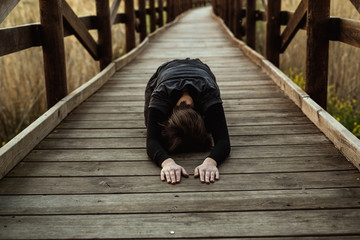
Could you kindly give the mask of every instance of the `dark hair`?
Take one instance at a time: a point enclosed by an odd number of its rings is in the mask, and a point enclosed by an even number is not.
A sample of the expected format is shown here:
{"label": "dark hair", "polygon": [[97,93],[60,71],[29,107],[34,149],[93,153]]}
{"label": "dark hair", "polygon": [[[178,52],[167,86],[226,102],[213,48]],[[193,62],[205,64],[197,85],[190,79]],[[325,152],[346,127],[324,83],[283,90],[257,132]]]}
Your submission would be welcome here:
{"label": "dark hair", "polygon": [[174,152],[201,151],[206,151],[210,149],[212,144],[210,136],[207,131],[204,123],[203,119],[198,112],[197,112],[184,102],[182,102],[179,106],[175,106],[172,113],[167,122],[163,125],[164,127],[162,133],[164,140],[165,145],[170,153]]}

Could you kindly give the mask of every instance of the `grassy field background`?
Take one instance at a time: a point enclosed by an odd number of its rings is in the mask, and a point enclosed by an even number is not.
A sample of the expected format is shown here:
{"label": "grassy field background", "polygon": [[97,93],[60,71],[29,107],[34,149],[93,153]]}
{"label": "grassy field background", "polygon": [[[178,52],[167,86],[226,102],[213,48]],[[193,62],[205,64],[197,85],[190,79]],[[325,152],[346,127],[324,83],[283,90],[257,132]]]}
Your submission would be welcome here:
{"label": "grassy field background", "polygon": [[[44,75],[42,50],[41,47],[35,47],[23,51],[0,57],[0,133],[1,145],[3,145],[47,110],[46,103],[46,95]],[[70,92],[90,79],[99,72],[99,64],[95,61],[91,57],[74,36],[65,38],[66,65],[68,82],[68,91]],[[39,0],[22,0],[4,21],[0,26],[0,28],[11,27],[25,24],[40,22],[39,7]],[[72,8],[79,16],[96,15],[95,1],[83,0],[66,0]],[[113,53],[115,59],[123,53],[125,48],[124,33],[124,28],[121,23],[112,27],[113,39]],[[96,41],[97,38],[97,31],[90,31]],[[123,2],[119,11],[121,12],[123,8]]]}
{"label": "grassy field background", "polygon": [[[3,145],[39,116],[46,111],[45,88],[41,47],[36,47],[16,53],[0,57],[0,141]],[[360,137],[360,118],[358,105],[360,89],[360,49],[336,42],[330,42],[329,75],[329,110],[333,115],[356,135]],[[75,37],[68,37],[65,39],[68,86],[69,93],[99,72],[99,66],[81,45]],[[306,35],[305,31],[300,31],[280,59],[280,68],[300,85],[304,84],[305,62]],[[0,26],[0,28],[11,27],[40,21],[38,0],[22,0]],[[348,0],[331,0],[331,15],[360,20],[360,15]],[[95,15],[95,1],[83,0],[66,0],[78,15]],[[124,53],[124,27],[120,24],[113,27],[113,41],[114,59]],[[256,48],[260,53],[264,53],[265,33],[265,23],[257,22],[257,41]],[[294,11],[300,0],[282,0],[282,10]],[[91,31],[92,36],[97,40],[96,31]],[[123,2],[119,11],[123,11]],[[257,0],[260,8],[261,1]]]}

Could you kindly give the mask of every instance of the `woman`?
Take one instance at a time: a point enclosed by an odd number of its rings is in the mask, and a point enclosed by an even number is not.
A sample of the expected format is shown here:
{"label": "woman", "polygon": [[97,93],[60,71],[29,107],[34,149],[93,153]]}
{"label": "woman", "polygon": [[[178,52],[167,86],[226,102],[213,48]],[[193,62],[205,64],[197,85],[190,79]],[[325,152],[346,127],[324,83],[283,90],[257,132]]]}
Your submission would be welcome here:
{"label": "woman", "polygon": [[216,79],[209,67],[198,59],[188,59],[176,60],[165,63],[159,67],[154,75],[150,78],[145,91],[145,123],[147,127],[147,154],[156,164],[162,168],[160,176],[162,181],[166,179],[168,183],[179,183],[183,174],[184,178],[189,176],[185,169],[176,163],[170,154],[175,152],[196,151],[203,151],[210,150],[212,141],[208,132],[211,133],[214,145],[210,153],[205,159],[202,164],[195,168],[194,173],[194,177],[200,177],[200,181],[208,183],[214,182],[219,179],[219,172],[217,167],[228,155],[230,151],[230,144],[228,131],[223,107],[219,89],[216,83]]}

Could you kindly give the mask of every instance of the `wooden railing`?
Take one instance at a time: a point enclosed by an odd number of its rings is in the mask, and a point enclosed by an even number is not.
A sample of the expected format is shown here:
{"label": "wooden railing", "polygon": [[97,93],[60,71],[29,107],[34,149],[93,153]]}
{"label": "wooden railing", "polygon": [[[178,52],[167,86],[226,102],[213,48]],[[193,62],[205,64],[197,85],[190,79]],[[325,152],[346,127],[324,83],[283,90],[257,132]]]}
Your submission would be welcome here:
{"label": "wooden railing", "polygon": [[[112,61],[112,49],[111,26],[114,24],[125,24],[126,28],[126,51],[130,52],[136,45],[135,33],[139,33],[141,41],[145,39],[149,33],[146,26],[150,23],[150,32],[155,31],[157,27],[163,26],[165,19],[165,11],[167,14],[167,22],[171,22],[179,15],[183,12],[191,8],[206,4],[209,0],[138,0],[139,9],[134,10],[134,0],[124,0],[125,4],[125,13],[117,13],[122,0],[114,0],[110,8],[109,0],[96,0],[96,16],[90,16],[78,17],[65,0],[39,0],[40,6],[40,15],[41,23],[34,23],[21,26],[0,29],[0,56],[2,56],[37,46],[42,46],[43,52],[48,108],[51,107],[68,94],[67,89],[67,82],[65,61],[64,38],[71,35],[75,35],[82,45],[94,59],[100,62],[100,68],[103,69]],[[0,0],[0,23],[4,20],[20,0]],[[88,31],[96,28],[98,32],[98,41],[95,41]],[[150,15],[150,20],[148,24],[146,15]]]}
{"label": "wooden railing", "polygon": [[[299,29],[304,29],[307,33],[306,64],[306,81],[306,91],[312,99],[325,109],[327,104],[327,93],[329,50],[329,41],[338,41],[349,44],[356,47],[360,47],[360,21],[348,19],[330,17],[330,0],[323,0],[319,1],[309,0],[302,0],[295,11],[296,12],[281,11],[281,0],[261,0],[265,11],[256,10],[256,0],[212,0],[214,13],[222,18],[225,23],[238,39],[246,35],[246,44],[252,48],[255,48],[255,31],[256,21],[266,21],[266,48],[265,57],[278,67],[279,63],[280,54],[285,51]],[[360,13],[360,0],[350,0],[355,7]],[[285,29],[281,32],[280,25],[286,25]],[[242,7],[246,1],[246,10]],[[246,18],[245,25],[243,23],[243,18]]]}

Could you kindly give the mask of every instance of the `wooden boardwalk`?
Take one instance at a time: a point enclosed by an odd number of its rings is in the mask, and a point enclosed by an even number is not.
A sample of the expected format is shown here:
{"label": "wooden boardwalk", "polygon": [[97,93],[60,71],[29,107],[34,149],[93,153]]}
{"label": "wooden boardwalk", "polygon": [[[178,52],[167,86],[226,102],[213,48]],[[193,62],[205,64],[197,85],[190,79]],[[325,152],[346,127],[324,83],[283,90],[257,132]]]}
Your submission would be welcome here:
{"label": "wooden boardwalk", "polygon": [[[11,172],[0,183],[0,239],[151,239],[210,239],[247,239],[253,237],[264,239],[360,239],[360,174],[341,154],[332,144],[258,67],[253,63],[228,39],[215,20],[211,18],[210,7],[191,11],[176,24],[153,39],[147,49],[130,64],[112,76],[102,88],[74,111]],[[230,156],[220,167],[221,180],[212,185],[202,184],[191,176],[177,185],[170,185],[159,180],[160,169],[147,158],[145,147],[145,131],[143,113],[145,83],[160,64],[172,58],[199,58],[210,66],[216,76],[222,95],[231,138],[232,151]],[[206,153],[176,155],[175,159],[190,172],[204,159]]]}

